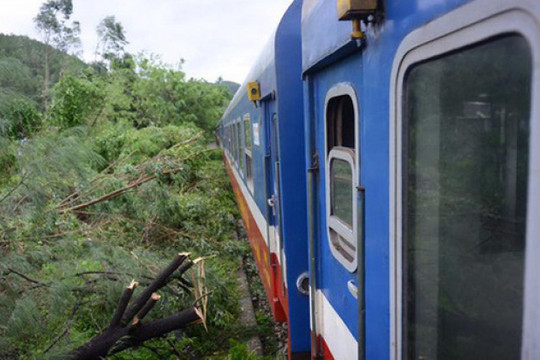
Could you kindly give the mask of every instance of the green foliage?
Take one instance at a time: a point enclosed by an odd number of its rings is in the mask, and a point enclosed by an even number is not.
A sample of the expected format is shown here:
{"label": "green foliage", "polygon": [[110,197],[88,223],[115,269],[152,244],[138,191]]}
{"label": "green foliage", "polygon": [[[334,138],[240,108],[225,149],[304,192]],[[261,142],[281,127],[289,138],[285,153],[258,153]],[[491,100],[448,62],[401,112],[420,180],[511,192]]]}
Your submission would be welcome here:
{"label": "green foliage", "polygon": [[0,111],[0,134],[8,137],[12,139],[22,139],[30,137],[34,133],[41,127],[41,115],[39,112],[35,103],[29,100],[22,98],[15,98],[3,107]]}
{"label": "green foliage", "polygon": [[0,172],[0,189],[4,184],[10,180],[13,171],[16,165],[16,147],[15,142],[9,139],[8,137],[0,136],[0,168],[4,170]]}
{"label": "green foliage", "polygon": [[175,70],[151,59],[142,58],[138,60],[139,78],[133,85],[133,91],[135,99],[133,106],[137,114],[135,121],[136,127],[155,126],[161,126],[191,122],[209,133],[214,129],[225,106],[230,98],[227,90],[223,87],[214,85],[201,80],[185,80],[185,74],[179,70]]}
{"label": "green foliage", "polygon": [[[32,174],[15,176],[10,187],[4,187],[4,192],[16,186],[16,181],[23,178],[24,186],[19,187],[0,203],[1,216],[0,241],[7,250],[0,258],[0,321],[6,325],[0,332],[0,336],[7,344],[0,352],[0,358],[8,354],[54,358],[87,340],[108,322],[123,288],[132,278],[141,279],[151,276],[177,252],[190,250],[195,256],[216,256],[205,261],[206,274],[205,285],[210,290],[207,323],[210,335],[202,327],[185,330],[183,337],[171,339],[186,357],[193,356],[200,357],[223,350],[222,344],[202,339],[221,337],[225,342],[230,336],[241,337],[242,329],[239,323],[235,272],[238,266],[237,257],[247,251],[246,245],[233,241],[232,233],[236,223],[234,202],[220,160],[211,160],[200,130],[192,126],[176,127],[171,125],[164,128],[131,129],[115,151],[114,164],[100,174],[92,169],[104,167],[88,146],[95,144],[92,137],[83,147],[84,129],[73,128],[68,131],[45,133],[18,146],[17,166],[20,174]],[[136,179],[156,174],[157,178],[118,198],[89,207],[90,215],[79,217],[69,213],[61,214],[53,209],[72,193],[79,194],[68,204],[82,203],[122,187]],[[165,290],[163,303],[154,316],[164,316],[193,302],[192,295],[174,287]],[[131,350],[116,358],[149,358],[156,354]],[[153,346],[165,354],[171,346],[157,340]],[[180,167],[184,170],[179,174],[163,175],[163,171]],[[10,270],[23,274],[37,282],[30,282]],[[118,126],[105,128],[112,132],[126,127]],[[56,340],[68,328],[68,332]],[[147,148],[153,142],[158,144]]]}
{"label": "green foliage", "polygon": [[[0,352],[0,358],[64,358],[69,351],[87,341],[108,324],[123,289],[133,278],[146,282],[179,251],[190,251],[194,257],[204,256],[205,277],[193,271],[189,280],[209,290],[206,327],[193,327],[150,342],[148,348],[128,350],[112,357],[116,359],[156,359],[170,356],[172,347],[179,358],[203,358],[215,353],[216,358],[254,358],[240,343],[259,330],[245,328],[239,321],[239,313],[236,272],[239,266],[238,258],[249,252],[249,246],[234,237],[238,214],[218,150],[208,150],[207,143],[230,95],[224,86],[187,78],[180,69],[164,65],[152,57],[135,57],[122,51],[123,28],[111,18],[105,29],[116,52],[115,59],[106,66],[102,63],[84,69],[82,63],[51,48],[25,38],[0,36],[0,165],[3,170],[0,174]],[[149,316],[163,317],[193,304],[196,295],[172,282],[163,292],[163,298]],[[51,35],[61,36],[53,41],[69,41],[70,31],[54,35],[57,27],[68,26],[71,0],[47,1]],[[42,59],[49,53],[50,83],[54,84],[48,110],[38,109],[46,64]],[[229,346],[231,337],[240,341]]]}
{"label": "green foliage", "polygon": [[231,346],[231,350],[230,348],[229,353],[228,360],[257,360],[259,356],[257,356],[252,353],[250,353],[246,344],[240,343],[234,340],[230,340]]}
{"label": "green foliage", "polygon": [[2,99],[6,99],[6,95],[20,94],[22,96],[31,98],[33,95],[37,94],[39,85],[34,78],[31,69],[23,63],[20,59],[13,57],[0,57],[0,87],[2,90]]}
{"label": "green foliage", "polygon": [[37,28],[42,35],[45,44],[53,46],[58,49],[67,52],[71,47],[80,46],[80,41],[79,37],[80,31],[80,24],[75,21],[70,23],[69,20],[73,12],[73,7],[72,0],[49,0],[41,5],[38,15],[34,19]]}
{"label": "green foliage", "polygon": [[98,50],[95,52],[100,54],[104,60],[111,63],[120,59],[125,54],[124,47],[129,43],[126,39],[124,29],[121,23],[116,21],[115,16],[106,16],[100,23],[97,28],[98,39]]}
{"label": "green foliage", "polygon": [[97,84],[84,77],[76,77],[72,75],[66,75],[57,83],[53,89],[53,101],[49,110],[48,116],[52,124],[58,126],[62,129],[83,125],[92,117],[96,119],[104,105],[105,94]]}
{"label": "green foliage", "polygon": [[0,34],[0,110],[4,108],[8,103],[14,99],[23,99],[30,100],[39,105],[41,99],[45,69],[45,54],[49,52],[49,81],[50,85],[54,85],[60,78],[60,74],[77,73],[81,71],[85,66],[83,62],[76,57],[67,54],[42,43],[24,36],[8,35]]}

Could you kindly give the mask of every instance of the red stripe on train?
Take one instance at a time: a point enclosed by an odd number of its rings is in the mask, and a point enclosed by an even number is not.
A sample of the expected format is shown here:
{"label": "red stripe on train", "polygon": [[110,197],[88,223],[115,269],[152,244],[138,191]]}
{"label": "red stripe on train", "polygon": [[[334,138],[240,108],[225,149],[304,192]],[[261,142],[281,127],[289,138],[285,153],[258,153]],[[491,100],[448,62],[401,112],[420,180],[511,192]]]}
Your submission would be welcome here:
{"label": "red stripe on train", "polygon": [[[334,358],[325,340],[324,339],[321,335],[317,335],[317,343],[315,346],[316,349],[319,354],[312,354],[311,358],[313,359],[311,360],[318,360],[322,359],[329,360],[334,360]],[[311,335],[313,335],[313,332],[311,332]],[[313,340],[313,337],[310,338]],[[312,348],[313,350],[313,345]]]}
{"label": "red stripe on train", "polygon": [[228,160],[224,153],[224,161],[231,183],[242,219],[244,223],[258,270],[275,320],[279,322],[284,322],[287,320],[286,313],[286,298],[281,289],[281,269],[275,253],[270,254],[267,246],[247,203],[231,168]]}

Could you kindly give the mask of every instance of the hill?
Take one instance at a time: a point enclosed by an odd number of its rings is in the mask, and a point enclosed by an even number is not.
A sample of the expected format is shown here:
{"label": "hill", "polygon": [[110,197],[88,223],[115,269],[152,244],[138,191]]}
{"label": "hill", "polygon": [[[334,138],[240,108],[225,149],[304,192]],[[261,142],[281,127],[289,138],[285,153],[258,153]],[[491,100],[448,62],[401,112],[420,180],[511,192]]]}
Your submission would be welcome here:
{"label": "hill", "polygon": [[[0,113],[7,105],[7,104],[15,99],[21,99],[29,100],[39,106],[43,86],[43,81],[45,69],[44,59],[47,45],[24,36],[0,34]],[[50,50],[51,57],[50,66],[50,88],[59,80],[61,73],[75,73],[85,68],[85,63],[75,56],[66,54],[51,47]]]}
{"label": "hill", "polygon": [[223,80],[219,83],[224,86],[228,89],[231,96],[234,96],[237,91],[240,87],[240,84],[237,83],[232,81]]}

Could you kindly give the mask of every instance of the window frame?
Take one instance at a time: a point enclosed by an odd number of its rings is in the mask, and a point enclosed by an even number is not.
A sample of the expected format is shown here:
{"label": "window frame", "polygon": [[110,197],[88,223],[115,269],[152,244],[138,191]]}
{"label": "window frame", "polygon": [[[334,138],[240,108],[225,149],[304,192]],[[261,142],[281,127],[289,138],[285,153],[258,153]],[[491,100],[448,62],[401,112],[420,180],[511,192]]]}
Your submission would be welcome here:
{"label": "window frame", "polygon": [[405,218],[402,210],[403,192],[402,186],[406,162],[403,158],[404,131],[403,104],[406,76],[409,70],[418,64],[469,46],[478,45],[492,38],[509,34],[521,35],[529,44],[532,60],[530,136],[529,143],[529,167],[526,230],[526,243],[524,275],[525,282],[522,345],[522,358],[540,358],[540,347],[534,345],[540,334],[540,313],[534,309],[540,304],[540,287],[534,285],[534,277],[540,270],[540,265],[534,260],[540,256],[540,242],[534,240],[535,234],[540,233],[540,224],[532,218],[540,212],[540,180],[534,177],[535,171],[540,168],[540,121],[539,117],[540,93],[540,6],[530,3],[525,0],[517,0],[511,3],[495,2],[488,0],[476,0],[434,20],[412,32],[403,39],[395,55],[391,78],[390,95],[390,166],[389,239],[390,261],[390,359],[399,360],[403,358],[403,298],[403,249],[404,245],[403,226]]}
{"label": "window frame", "polygon": [[[326,217],[326,234],[328,243],[332,254],[337,261],[349,272],[354,273],[358,267],[358,247],[363,246],[358,238],[358,213],[357,190],[360,178],[359,136],[358,135],[360,126],[358,98],[355,90],[351,83],[340,83],[333,86],[327,93],[325,101],[324,114],[324,153],[325,175]],[[353,260],[350,261],[336,248],[332,238],[331,228],[339,235],[345,238],[341,233],[347,233],[343,223],[335,217],[331,216],[331,201],[330,162],[334,157],[346,161],[352,165],[352,197],[353,221],[350,238],[351,242],[355,247],[353,254]],[[349,96],[353,105],[354,115],[354,149],[336,146],[328,150],[328,107],[331,100],[343,96]],[[349,149],[345,152],[343,149]]]}

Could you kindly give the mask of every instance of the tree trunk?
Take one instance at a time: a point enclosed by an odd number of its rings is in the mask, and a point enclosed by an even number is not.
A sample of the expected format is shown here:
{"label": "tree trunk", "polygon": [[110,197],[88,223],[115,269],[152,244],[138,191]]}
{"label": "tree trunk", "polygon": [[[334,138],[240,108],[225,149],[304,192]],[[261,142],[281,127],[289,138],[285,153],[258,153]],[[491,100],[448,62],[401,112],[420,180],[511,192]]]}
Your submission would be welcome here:
{"label": "tree trunk", "polygon": [[184,328],[190,325],[202,323],[202,316],[199,310],[195,307],[183,311],[175,315],[162,319],[153,321],[146,324],[122,327],[109,328],[107,330],[76,350],[73,357],[77,360],[90,360],[97,359],[120,352],[126,349],[139,346],[149,339],[160,337],[172,331]]}
{"label": "tree trunk", "polygon": [[49,90],[50,76],[50,45],[46,44],[45,47],[45,66],[44,64],[45,70],[43,88],[42,92],[43,104],[45,111],[48,107],[49,98],[50,94]]}

